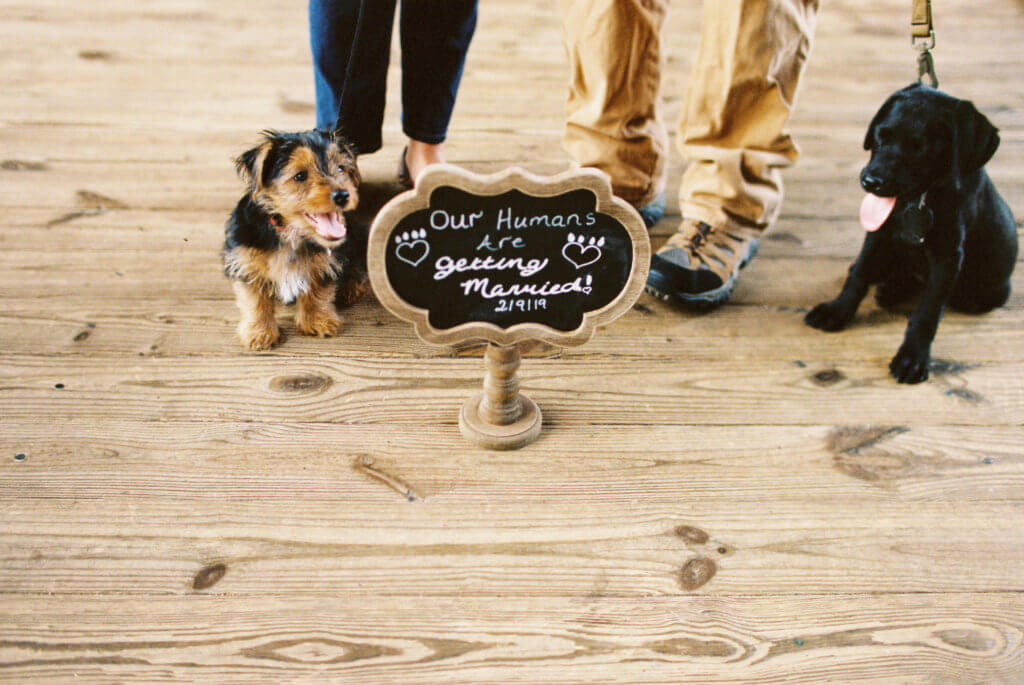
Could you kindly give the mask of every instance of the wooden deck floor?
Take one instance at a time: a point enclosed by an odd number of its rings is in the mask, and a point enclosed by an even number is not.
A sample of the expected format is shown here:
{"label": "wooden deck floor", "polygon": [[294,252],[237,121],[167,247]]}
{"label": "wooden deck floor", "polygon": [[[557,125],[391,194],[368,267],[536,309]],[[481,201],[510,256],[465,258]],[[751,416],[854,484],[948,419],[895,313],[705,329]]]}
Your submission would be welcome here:
{"label": "wooden deck floor", "polygon": [[[856,217],[863,128],[882,98],[914,76],[904,0],[824,2],[814,54],[792,128],[805,154],[789,174],[785,212],[727,306],[708,316],[683,315],[645,296],[633,311],[580,349],[531,346],[520,379],[546,413],[541,441],[517,453],[486,453],[468,447],[457,432],[457,409],[483,378],[479,352],[427,346],[370,298],[348,311],[345,335],[329,342],[290,335],[273,353],[244,354],[232,337],[237,314],[217,260],[223,221],[242,189],[229,161],[263,128],[306,129],[314,117],[304,3],[179,0],[0,0],[0,297],[0,679],[19,682],[160,680],[445,683],[823,681],[1024,683],[1024,268],[1008,306],[981,318],[949,314],[938,332],[932,381],[900,387],[886,373],[906,320],[866,305],[849,333],[829,337],[802,326],[801,312],[836,291],[860,240]],[[548,1],[485,0],[451,134],[451,160],[481,172],[518,164],[541,174],[566,168],[559,142],[566,72],[556,16]],[[1016,212],[1024,212],[1024,5],[1012,0],[937,5],[939,73],[947,90],[976,102],[1002,130],[1003,143],[989,171]],[[670,17],[666,107],[674,121],[693,55],[700,6],[679,2]],[[368,205],[386,198],[401,142],[394,97],[381,153],[362,159]],[[387,486],[388,477],[409,485],[411,500]],[[670,215],[655,232],[663,238],[679,217]]]}

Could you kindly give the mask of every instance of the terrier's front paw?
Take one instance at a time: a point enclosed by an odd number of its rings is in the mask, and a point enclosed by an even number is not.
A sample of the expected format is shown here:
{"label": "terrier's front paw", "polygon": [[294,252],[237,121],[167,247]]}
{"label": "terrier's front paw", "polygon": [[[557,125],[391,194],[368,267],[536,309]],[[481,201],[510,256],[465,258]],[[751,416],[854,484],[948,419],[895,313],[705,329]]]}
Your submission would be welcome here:
{"label": "terrier's front paw", "polygon": [[320,337],[331,337],[335,335],[340,331],[343,322],[340,316],[334,311],[323,311],[310,315],[304,315],[300,313],[296,318],[296,326],[299,332],[305,335]]}
{"label": "terrier's front paw", "polygon": [[910,384],[919,383],[928,379],[929,375],[928,365],[930,356],[928,350],[922,350],[917,346],[904,343],[890,363],[890,373],[898,382]]}
{"label": "terrier's front paw", "polygon": [[823,331],[834,332],[842,330],[853,317],[834,301],[817,304],[804,318],[805,323],[812,327]]}
{"label": "terrier's front paw", "polygon": [[339,306],[346,307],[355,303],[371,290],[369,278],[364,274],[344,278],[338,285],[336,290],[335,303]]}
{"label": "terrier's front paw", "polygon": [[238,336],[243,345],[254,351],[266,350],[272,348],[283,340],[283,336],[277,323],[261,324],[242,322],[237,329]]}

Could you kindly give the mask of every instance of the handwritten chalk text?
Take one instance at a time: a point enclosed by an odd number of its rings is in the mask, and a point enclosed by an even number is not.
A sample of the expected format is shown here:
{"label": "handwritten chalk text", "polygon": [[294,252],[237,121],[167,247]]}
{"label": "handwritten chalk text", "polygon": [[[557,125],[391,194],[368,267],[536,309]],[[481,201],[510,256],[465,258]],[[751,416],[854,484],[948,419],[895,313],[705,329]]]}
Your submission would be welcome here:
{"label": "handwritten chalk text", "polygon": [[496,227],[498,231],[538,227],[553,228],[560,228],[592,226],[597,222],[596,214],[592,212],[582,215],[575,213],[564,215],[559,214],[553,215],[513,216],[512,207],[499,209]]}
{"label": "handwritten chalk text", "polygon": [[543,310],[547,310],[547,300],[544,298],[530,298],[528,299],[500,299],[494,310],[497,313],[523,312]]}
{"label": "handwritten chalk text", "polygon": [[442,230],[449,229],[456,230],[473,228],[475,220],[484,217],[484,211],[474,212],[468,215],[464,214],[452,215],[443,210],[436,210],[430,213],[429,219],[431,227],[436,230]]}
{"label": "handwritten chalk text", "polygon": [[592,289],[590,284],[591,278],[587,278],[588,283],[584,285],[584,277],[579,277],[572,281],[553,284],[549,281],[539,284],[514,284],[508,285],[496,284],[492,285],[488,277],[469,279],[460,283],[465,296],[475,293],[486,299],[518,297],[525,295],[540,297],[545,297],[575,292],[589,295]]}
{"label": "handwritten chalk text", "polygon": [[435,263],[434,281],[444,280],[456,272],[517,270],[522,278],[531,277],[545,268],[549,262],[549,258],[542,258],[524,259],[520,257],[511,258],[503,257],[497,258],[489,255],[485,257],[463,258],[454,259],[448,256],[440,256]]}

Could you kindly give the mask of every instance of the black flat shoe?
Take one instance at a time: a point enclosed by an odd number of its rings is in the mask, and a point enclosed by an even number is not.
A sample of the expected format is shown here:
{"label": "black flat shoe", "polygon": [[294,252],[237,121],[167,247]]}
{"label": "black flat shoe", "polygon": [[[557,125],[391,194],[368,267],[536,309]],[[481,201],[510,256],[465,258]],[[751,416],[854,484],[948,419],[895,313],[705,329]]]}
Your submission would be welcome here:
{"label": "black flat shoe", "polygon": [[409,171],[406,160],[408,149],[407,147],[403,149],[401,154],[398,167],[397,176],[398,183],[404,190],[408,190],[414,188],[414,183]]}

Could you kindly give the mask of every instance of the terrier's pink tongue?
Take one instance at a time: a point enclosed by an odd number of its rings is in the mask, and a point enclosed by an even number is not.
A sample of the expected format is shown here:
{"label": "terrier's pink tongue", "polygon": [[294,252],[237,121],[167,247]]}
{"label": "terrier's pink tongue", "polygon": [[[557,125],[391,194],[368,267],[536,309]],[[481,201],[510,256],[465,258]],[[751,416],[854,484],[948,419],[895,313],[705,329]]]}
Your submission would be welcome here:
{"label": "terrier's pink tongue", "polygon": [[346,237],[346,226],[344,220],[338,212],[327,214],[323,214],[309,215],[314,220],[317,232],[323,236],[332,239],[338,239]]}
{"label": "terrier's pink tongue", "polygon": [[881,197],[868,193],[864,199],[860,208],[860,221],[865,231],[876,231],[882,226],[891,213],[896,203],[896,197]]}

